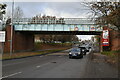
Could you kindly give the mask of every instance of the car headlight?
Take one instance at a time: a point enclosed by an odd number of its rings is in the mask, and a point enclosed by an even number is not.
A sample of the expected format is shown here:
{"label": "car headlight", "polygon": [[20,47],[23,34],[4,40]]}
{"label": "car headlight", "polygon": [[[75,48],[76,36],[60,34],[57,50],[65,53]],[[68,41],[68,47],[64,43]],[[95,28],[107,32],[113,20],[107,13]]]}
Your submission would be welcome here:
{"label": "car headlight", "polygon": [[80,54],[80,52],[77,53]]}
{"label": "car headlight", "polygon": [[84,51],[86,50],[81,50]]}
{"label": "car headlight", "polygon": [[73,54],[71,52],[68,54]]}

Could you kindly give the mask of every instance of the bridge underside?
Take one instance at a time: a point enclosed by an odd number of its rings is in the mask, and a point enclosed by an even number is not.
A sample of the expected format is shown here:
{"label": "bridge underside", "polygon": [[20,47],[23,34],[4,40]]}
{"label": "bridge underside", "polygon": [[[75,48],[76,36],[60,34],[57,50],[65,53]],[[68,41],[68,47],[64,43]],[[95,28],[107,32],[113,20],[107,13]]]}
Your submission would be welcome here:
{"label": "bridge underside", "polygon": [[[37,31],[23,30],[14,30],[13,28],[13,38],[12,42],[13,40],[13,44],[12,48],[13,52],[20,51],[34,50],[34,35],[37,34],[43,34],[44,35],[45,34],[50,35],[48,34],[53,35],[101,35],[102,33],[102,31],[39,31],[41,30]],[[9,51],[10,49],[10,38],[11,40],[10,36],[11,32],[10,33],[11,29],[11,26],[10,25],[6,27],[6,34],[7,32],[6,36],[5,49],[4,47],[5,50],[3,51],[7,52],[11,52]]]}
{"label": "bridge underside", "polygon": [[98,32],[94,31],[90,31],[92,32],[86,31],[17,31],[15,32],[19,32],[23,34],[25,33],[36,34],[45,34],[49,35],[47,34],[56,35],[99,35],[103,32],[101,31]]}

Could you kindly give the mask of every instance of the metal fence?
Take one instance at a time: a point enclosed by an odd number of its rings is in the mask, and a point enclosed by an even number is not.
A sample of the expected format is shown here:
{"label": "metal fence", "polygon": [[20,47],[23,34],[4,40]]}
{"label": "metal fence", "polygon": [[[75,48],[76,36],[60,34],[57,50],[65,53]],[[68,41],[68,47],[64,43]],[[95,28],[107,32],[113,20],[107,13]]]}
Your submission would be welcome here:
{"label": "metal fence", "polygon": [[13,23],[16,24],[96,24],[93,22],[95,21],[88,18],[20,18],[18,19],[13,19]]}
{"label": "metal fence", "polygon": [[95,24],[94,22],[95,21],[87,18],[22,18],[20,19],[13,19],[14,26],[16,31],[102,31],[102,28]]}

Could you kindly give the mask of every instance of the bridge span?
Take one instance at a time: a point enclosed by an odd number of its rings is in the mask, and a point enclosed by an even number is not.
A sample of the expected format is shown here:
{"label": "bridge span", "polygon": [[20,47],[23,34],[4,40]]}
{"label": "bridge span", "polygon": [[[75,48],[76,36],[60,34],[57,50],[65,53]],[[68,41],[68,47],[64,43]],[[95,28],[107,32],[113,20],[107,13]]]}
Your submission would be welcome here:
{"label": "bridge span", "polygon": [[[95,20],[93,20],[86,18],[87,19],[83,18],[56,18],[52,19],[48,18],[46,19],[40,18],[41,19],[28,18],[23,18],[19,19],[13,19],[13,49],[12,47],[13,51],[29,50],[33,50],[34,48],[34,35],[37,34],[46,34],[63,35],[99,35],[101,36],[103,29],[103,28],[98,25],[95,24]],[[9,25],[6,30],[7,32],[6,48],[7,49],[6,52],[9,52],[10,48],[9,50],[10,42],[11,26]]]}
{"label": "bridge span", "polygon": [[50,18],[46,19],[42,19],[44,18],[39,19],[27,18],[23,18],[19,19],[14,19],[14,30],[17,32],[25,32],[23,33],[27,32],[37,34],[65,34],[80,35],[97,35],[101,34],[102,30],[102,26],[101,28],[100,26],[95,24],[95,20],[92,20],[88,18],[62,18],[48,19]]}

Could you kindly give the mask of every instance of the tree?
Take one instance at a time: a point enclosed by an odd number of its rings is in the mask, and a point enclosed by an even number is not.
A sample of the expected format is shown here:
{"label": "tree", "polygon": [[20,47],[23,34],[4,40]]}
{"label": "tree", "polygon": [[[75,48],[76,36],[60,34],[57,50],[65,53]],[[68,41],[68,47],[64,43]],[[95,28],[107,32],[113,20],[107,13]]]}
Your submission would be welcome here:
{"label": "tree", "polygon": [[78,37],[75,35],[38,35],[37,38],[38,36],[40,40],[44,43],[55,43],[55,41],[58,41],[62,43],[75,41],[79,41]]}
{"label": "tree", "polygon": [[17,6],[14,11],[14,13],[13,17],[18,19],[23,17],[23,10],[18,6]]}
{"label": "tree", "polygon": [[[14,10],[13,18],[17,18],[18,19],[23,17],[24,16],[23,11],[18,5]],[[9,25],[11,23],[11,19],[12,15],[11,17],[12,13],[9,11],[8,10],[6,17],[7,21],[6,19],[6,25]]]}
{"label": "tree", "polygon": [[5,11],[5,10],[7,6],[6,4],[0,4],[0,20],[4,19],[3,18],[3,14],[7,13]]}
{"label": "tree", "polygon": [[[110,25],[114,25],[115,27],[112,26],[113,29],[117,28],[117,30],[120,30],[120,23],[119,25],[120,21],[120,2],[115,2],[105,1],[101,2],[103,1],[99,2],[94,2],[86,3],[92,12],[93,15],[96,19],[96,23],[100,25],[106,25],[110,24]],[[108,27],[112,28],[110,26]]]}
{"label": "tree", "polygon": [[42,15],[44,16],[39,15],[41,16],[37,15],[32,18],[32,22],[29,23],[32,24],[65,24],[64,18],[60,18],[58,19],[54,16],[50,16]]}
{"label": "tree", "polygon": [[3,19],[4,21],[3,16],[6,12],[5,11],[7,5],[5,4],[0,4],[0,30],[3,30],[4,29],[3,24],[4,26]]}
{"label": "tree", "polygon": [[108,15],[107,22],[117,27],[117,28],[120,32],[120,7],[117,8],[117,9],[112,12]]}

